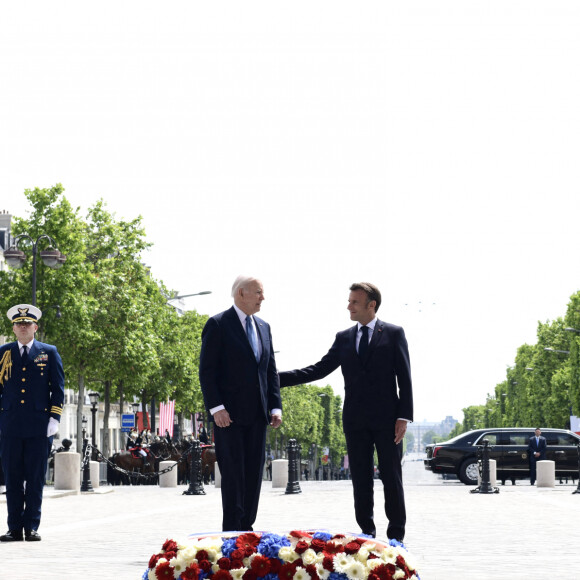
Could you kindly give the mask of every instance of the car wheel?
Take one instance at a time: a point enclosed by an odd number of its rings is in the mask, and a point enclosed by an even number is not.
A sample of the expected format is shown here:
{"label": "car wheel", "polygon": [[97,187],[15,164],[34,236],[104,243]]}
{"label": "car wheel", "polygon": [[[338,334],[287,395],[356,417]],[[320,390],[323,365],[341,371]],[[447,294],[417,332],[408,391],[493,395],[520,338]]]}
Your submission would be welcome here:
{"label": "car wheel", "polygon": [[463,483],[467,485],[477,485],[478,481],[478,473],[479,473],[477,460],[475,458],[471,458],[464,461],[460,468],[458,476]]}

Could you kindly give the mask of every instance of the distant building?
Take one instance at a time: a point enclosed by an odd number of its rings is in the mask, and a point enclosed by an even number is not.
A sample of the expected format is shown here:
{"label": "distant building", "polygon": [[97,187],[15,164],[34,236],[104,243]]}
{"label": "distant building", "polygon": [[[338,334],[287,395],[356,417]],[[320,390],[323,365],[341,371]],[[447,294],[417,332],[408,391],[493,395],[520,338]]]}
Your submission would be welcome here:
{"label": "distant building", "polygon": [[424,446],[422,442],[423,436],[429,431],[433,431],[437,435],[443,437],[447,436],[453,429],[458,422],[459,421],[450,416],[446,416],[445,419],[439,422],[430,422],[426,421],[410,423],[407,428],[407,432],[413,433],[415,445],[414,451],[424,451]]}

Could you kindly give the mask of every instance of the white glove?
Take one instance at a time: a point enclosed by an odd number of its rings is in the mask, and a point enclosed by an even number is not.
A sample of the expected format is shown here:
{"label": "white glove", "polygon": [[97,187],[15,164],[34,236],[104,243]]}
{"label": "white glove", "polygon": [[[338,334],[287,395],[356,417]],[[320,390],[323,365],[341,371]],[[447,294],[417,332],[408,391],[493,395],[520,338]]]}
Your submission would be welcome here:
{"label": "white glove", "polygon": [[59,422],[55,419],[51,417],[49,420],[47,431],[47,437],[50,437],[54,435],[58,432],[59,428]]}

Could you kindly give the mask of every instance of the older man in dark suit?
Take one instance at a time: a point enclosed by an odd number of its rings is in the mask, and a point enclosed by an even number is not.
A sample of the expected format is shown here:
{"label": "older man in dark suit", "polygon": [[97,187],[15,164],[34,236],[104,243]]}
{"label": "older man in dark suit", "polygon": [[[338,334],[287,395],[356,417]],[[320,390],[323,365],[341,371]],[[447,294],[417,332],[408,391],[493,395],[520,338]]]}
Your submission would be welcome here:
{"label": "older man in dark suit", "polygon": [[58,429],[64,401],[64,372],[61,358],[55,346],[39,342],[34,337],[38,328],[37,321],[41,318],[42,312],[33,305],[21,304],[9,309],[7,315],[12,322],[17,341],[0,346],[0,453],[6,481],[6,492],[8,512],[8,532],[0,537],[0,542],[27,541],[37,541],[41,539],[37,531],[40,523],[42,498],[49,450],[54,436]]}
{"label": "older man in dark suit", "polygon": [[356,321],[357,325],[338,333],[331,349],[318,363],[302,369],[279,373],[281,387],[301,384],[322,379],[340,366],[345,380],[345,398],[343,412],[343,427],[346,439],[354,495],[355,515],[363,533],[374,537],[377,533],[373,517],[373,456],[376,448],[378,458],[380,477],[384,485],[385,507],[388,520],[387,537],[402,541],[405,533],[406,515],[401,467],[402,441],[409,421],[413,420],[413,404],[409,354],[405,335],[402,328],[379,320],[376,316],[382,298],[377,287],[367,282],[352,284],[348,304],[351,320]]}
{"label": "older man in dark suit", "polygon": [[254,315],[260,310],[264,295],[262,283],[253,277],[239,276],[233,284],[232,293],[235,306],[210,318],[203,329],[199,371],[200,382],[206,407],[215,424],[214,435],[217,461],[222,477],[223,530],[250,531],[256,519],[265,457],[266,428],[268,423],[276,429],[281,423],[282,402],[269,324]]}

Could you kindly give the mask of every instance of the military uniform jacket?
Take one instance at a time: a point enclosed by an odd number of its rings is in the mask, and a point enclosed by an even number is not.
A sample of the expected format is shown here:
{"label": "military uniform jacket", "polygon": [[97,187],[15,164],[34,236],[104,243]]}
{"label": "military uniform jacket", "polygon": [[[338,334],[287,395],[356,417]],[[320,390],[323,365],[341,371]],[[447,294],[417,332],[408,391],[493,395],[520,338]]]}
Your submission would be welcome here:
{"label": "military uniform jacket", "polygon": [[28,362],[23,364],[17,341],[0,346],[0,361],[10,361],[11,365],[0,365],[0,371],[4,369],[0,382],[4,382],[0,387],[0,434],[4,436],[27,437],[46,436],[50,416],[60,422],[64,400],[64,372],[61,358],[55,346],[39,342],[35,339],[28,355]]}

